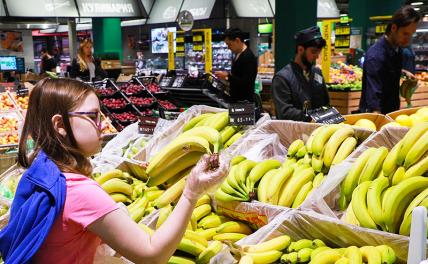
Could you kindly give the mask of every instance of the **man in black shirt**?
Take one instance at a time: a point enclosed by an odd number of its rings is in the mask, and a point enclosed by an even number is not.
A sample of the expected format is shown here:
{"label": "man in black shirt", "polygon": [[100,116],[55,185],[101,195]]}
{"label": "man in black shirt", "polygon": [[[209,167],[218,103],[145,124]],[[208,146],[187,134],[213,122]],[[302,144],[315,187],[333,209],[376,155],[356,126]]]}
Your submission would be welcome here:
{"label": "man in black shirt", "polygon": [[296,46],[296,51],[295,58],[275,75],[272,82],[273,99],[275,104],[277,119],[282,119],[300,121],[309,121],[312,119],[306,115],[305,111],[329,105],[329,98],[326,86],[320,69],[315,66],[316,61],[319,56],[322,49],[326,45],[326,41],[322,38],[319,27],[312,27],[298,32],[295,36]]}
{"label": "man in black shirt", "polygon": [[41,57],[40,74],[46,73],[45,72],[47,71],[54,72],[56,71],[56,67],[57,65],[53,57],[50,55],[49,54],[46,49],[42,49],[41,52]]}
{"label": "man in black shirt", "polygon": [[246,100],[250,102],[254,102],[255,81],[257,74],[257,60],[255,56],[244,42],[243,34],[241,30],[236,28],[226,30],[225,35],[225,42],[234,55],[231,71],[230,73],[223,71],[218,71],[214,74],[220,79],[229,81],[230,85],[230,101],[233,103]]}

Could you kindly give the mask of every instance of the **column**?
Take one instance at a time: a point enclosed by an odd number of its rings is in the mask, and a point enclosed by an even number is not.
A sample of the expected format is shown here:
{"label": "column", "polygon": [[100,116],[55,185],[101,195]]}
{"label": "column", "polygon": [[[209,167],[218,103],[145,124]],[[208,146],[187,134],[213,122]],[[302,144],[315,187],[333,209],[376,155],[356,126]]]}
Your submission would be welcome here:
{"label": "column", "polygon": [[77,57],[77,38],[76,25],[75,18],[69,18],[67,22],[68,26],[68,31],[69,45],[70,59],[72,60]]}
{"label": "column", "polygon": [[94,47],[94,53],[96,54],[113,52],[118,53],[121,62],[123,58],[122,41],[121,21],[120,18],[92,18],[92,27]]}

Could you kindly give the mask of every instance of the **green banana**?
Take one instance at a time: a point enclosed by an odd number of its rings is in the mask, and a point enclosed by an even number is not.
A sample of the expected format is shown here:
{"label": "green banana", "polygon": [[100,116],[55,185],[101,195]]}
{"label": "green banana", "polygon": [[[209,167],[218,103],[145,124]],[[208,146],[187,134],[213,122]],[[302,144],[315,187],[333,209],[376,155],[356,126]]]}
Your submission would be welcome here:
{"label": "green banana", "polygon": [[246,185],[249,191],[254,191],[254,187],[257,182],[270,170],[279,168],[281,166],[281,162],[277,160],[273,159],[269,159],[258,163],[253,167],[249,173],[247,178],[246,179]]}
{"label": "green banana", "polygon": [[225,144],[234,134],[238,132],[238,127],[234,126],[226,126],[225,128],[220,131],[220,135],[222,140],[222,144]]}
{"label": "green banana", "polygon": [[230,162],[230,166],[232,166],[236,165],[245,160],[246,160],[246,157],[241,155],[240,155],[233,157]]}
{"label": "green banana", "polygon": [[218,189],[215,194],[215,198],[220,201],[225,202],[239,201],[244,202],[249,200],[245,199],[244,199],[240,197],[233,196],[224,192],[222,189]]}
{"label": "green banana", "polygon": [[381,263],[384,264],[392,264],[396,262],[396,255],[393,249],[390,247],[386,245],[381,245],[374,247],[380,252],[381,258]]}
{"label": "green banana", "polygon": [[229,124],[229,116],[228,112],[220,112],[218,113],[217,113],[213,116],[209,118],[207,125],[208,126],[213,128],[217,130],[218,131],[220,131]]}
{"label": "green banana", "polygon": [[123,203],[132,203],[132,201],[129,197],[122,193],[112,193],[110,194],[109,194],[116,203],[122,202]]}
{"label": "green banana", "polygon": [[304,248],[309,248],[313,249],[313,241],[308,239],[302,239],[295,242],[291,242],[287,250],[289,253],[292,252],[297,252]]}
{"label": "green banana", "polygon": [[203,120],[214,115],[213,113],[206,113],[197,116],[193,118],[185,124],[183,128],[183,132],[184,132],[192,128],[198,123]]}
{"label": "green banana", "polygon": [[284,254],[282,255],[280,259],[281,259],[281,263],[286,263],[293,264],[298,263],[298,252],[290,252],[292,253]]}
{"label": "green banana", "polygon": [[192,260],[188,258],[176,256],[171,256],[171,258],[169,259],[167,264],[194,264],[196,263]]}
{"label": "green banana", "polygon": [[226,148],[231,146],[233,144],[240,138],[244,135],[243,134],[239,132],[235,133],[224,145],[225,148],[226,146]]}
{"label": "green banana", "polygon": [[172,212],[173,208],[172,205],[168,205],[164,207],[162,207],[159,211],[159,215],[158,220],[156,224],[156,229],[159,229],[161,226],[166,220]]}
{"label": "green banana", "polygon": [[323,168],[324,164],[322,157],[316,157],[314,154],[311,159],[312,166],[315,172],[321,172]]}
{"label": "green banana", "polygon": [[192,240],[186,238],[182,238],[177,248],[179,250],[183,252],[185,252],[194,256],[199,256],[206,248],[202,245]]}
{"label": "green banana", "polygon": [[205,216],[209,214],[212,210],[211,205],[207,204],[204,204],[200,206],[195,208],[193,211],[191,218],[193,221],[197,222]]}
{"label": "green banana", "polygon": [[301,159],[302,158],[307,154],[307,150],[305,145],[303,145],[297,152],[295,156],[296,156],[297,159]]}

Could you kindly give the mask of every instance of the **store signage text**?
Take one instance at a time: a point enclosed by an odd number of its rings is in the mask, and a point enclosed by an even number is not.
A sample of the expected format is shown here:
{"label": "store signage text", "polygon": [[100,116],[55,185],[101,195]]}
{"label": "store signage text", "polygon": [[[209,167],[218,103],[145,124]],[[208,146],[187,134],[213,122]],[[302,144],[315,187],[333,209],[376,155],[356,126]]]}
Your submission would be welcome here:
{"label": "store signage text", "polygon": [[132,4],[128,3],[92,3],[82,2],[81,4],[83,8],[83,12],[92,13],[127,13],[132,14],[134,13],[134,9]]}
{"label": "store signage text", "polygon": [[197,8],[189,9],[189,10],[192,14],[195,17],[204,16],[206,13],[208,9],[209,8],[204,7],[206,8],[200,7],[202,8]]}
{"label": "store signage text", "polygon": [[63,7],[69,7],[71,6],[71,2],[69,1],[64,1],[62,2],[46,3],[45,4],[45,10],[49,11],[50,12]]}

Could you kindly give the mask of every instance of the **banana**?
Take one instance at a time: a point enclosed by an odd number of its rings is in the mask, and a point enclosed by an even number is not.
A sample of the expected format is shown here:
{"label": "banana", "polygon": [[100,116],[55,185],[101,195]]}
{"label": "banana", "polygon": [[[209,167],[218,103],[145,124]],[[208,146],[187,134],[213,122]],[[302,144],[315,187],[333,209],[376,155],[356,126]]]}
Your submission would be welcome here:
{"label": "banana", "polygon": [[203,251],[200,253],[196,261],[197,264],[205,264],[209,263],[210,259],[219,253],[223,248],[223,243],[219,241],[212,241],[208,247]]}
{"label": "banana", "polygon": [[312,242],[312,247],[313,249],[321,247],[325,247],[326,246],[325,244],[322,240],[318,239],[314,239]]}
{"label": "banana", "polygon": [[232,166],[226,179],[223,183],[222,182],[221,188],[224,192],[233,196],[241,197],[245,200],[249,200],[249,197],[246,191],[242,188],[237,179],[236,175],[236,171],[239,165],[240,164]]}
{"label": "banana", "polygon": [[381,263],[384,264],[391,264],[395,263],[396,259],[396,255],[393,249],[390,247],[386,245],[379,245],[381,246],[376,246],[376,249],[380,252],[381,258]]}
{"label": "banana", "polygon": [[315,248],[312,252],[311,255],[311,259],[313,259],[320,253],[327,250],[332,249],[329,247],[324,246],[324,247]]}
{"label": "banana", "polygon": [[361,226],[355,214],[351,205],[350,204],[346,210],[346,213],[344,221],[349,224],[351,224],[357,226]]}
{"label": "banana", "polygon": [[402,140],[402,144],[400,148],[399,152],[397,156],[397,165],[401,166],[404,162],[406,157],[409,152],[410,149],[415,145],[418,140],[428,129],[428,122],[423,122],[421,123],[416,125],[411,128],[406,134]]}
{"label": "banana", "polygon": [[165,191],[161,196],[154,201],[154,206],[157,208],[161,208],[171,203],[179,197],[180,197],[185,187],[187,176],[185,176],[180,180],[172,186]]}
{"label": "banana", "polygon": [[238,264],[253,264],[254,262],[251,256],[249,256],[245,255],[240,258],[242,259],[240,259]]}
{"label": "banana", "polygon": [[[176,151],[176,156],[171,158],[170,162],[166,160],[164,164],[159,164],[158,168],[154,169],[150,172],[148,172],[149,179],[146,186],[156,186],[161,184],[167,181],[172,178],[176,175],[179,174],[190,167],[194,166],[199,160],[204,153],[199,151],[192,151],[188,153],[180,150],[178,154]],[[206,141],[205,139],[201,139]]]}
{"label": "banana", "polygon": [[165,191],[163,190],[156,190],[152,191],[149,191],[144,194],[146,194],[148,199],[150,202],[154,201],[162,195]]}
{"label": "banana", "polygon": [[128,196],[132,196],[133,191],[132,186],[122,180],[121,180],[117,178],[113,178],[109,180],[108,180],[101,185],[101,186],[104,190],[105,191],[110,194],[113,193],[122,193]]}
{"label": "banana", "polygon": [[238,127],[234,126],[226,126],[225,128],[220,131],[220,135],[222,140],[222,144],[225,144],[237,131],[238,133]]}
{"label": "banana", "polygon": [[380,264],[382,263],[382,259],[379,251],[373,246],[363,246],[365,247],[361,247],[360,249],[362,256],[363,261],[370,264]]}
{"label": "banana", "polygon": [[204,238],[209,241],[212,240],[213,236],[217,234],[216,229],[218,228],[209,228],[209,229],[198,231],[196,231],[198,234]]}
{"label": "banana", "polygon": [[215,129],[218,131],[220,131],[229,124],[229,116],[228,112],[218,112],[220,113],[216,113],[214,116],[210,117],[206,125]]}
{"label": "banana", "polygon": [[254,187],[257,182],[270,170],[279,168],[281,166],[281,162],[277,160],[273,159],[269,159],[258,163],[252,168],[246,180],[246,185],[249,190],[250,191],[254,191]]}
{"label": "banana", "polygon": [[279,196],[279,193],[282,187],[287,180],[293,175],[294,169],[291,167],[281,167],[271,178],[269,181],[269,188],[267,188],[266,197],[267,200],[272,200],[274,196]]}
{"label": "banana", "polygon": [[315,136],[318,132],[320,130],[324,127],[322,126],[320,126],[313,131],[312,132],[306,142],[306,144],[307,152],[310,154],[314,153],[312,151],[312,143]]}
{"label": "banana", "polygon": [[145,210],[147,206],[149,201],[148,202],[147,196],[144,195],[135,205],[130,211],[130,216],[135,222],[139,222],[142,218],[144,216]]}
{"label": "banana", "polygon": [[350,169],[347,175],[341,185],[341,192],[346,199],[348,203],[351,201],[352,194],[355,188],[358,184],[358,182],[360,175],[366,164],[368,160],[376,150],[375,148],[369,148],[360,155]]}
{"label": "banana", "polygon": [[241,155],[240,155],[233,157],[230,162],[230,166],[232,166],[236,165],[245,160],[246,160],[246,157]]}
{"label": "banana", "polygon": [[185,252],[194,256],[199,256],[205,249],[206,248],[202,245],[198,243],[186,238],[182,238],[177,248],[179,250]]}
{"label": "banana", "polygon": [[209,228],[214,228],[219,226],[222,224],[222,220],[220,216],[216,214],[212,213],[212,214],[206,216],[199,220],[198,224],[197,225],[198,228],[208,229]]}
{"label": "banana", "polygon": [[284,254],[281,256],[281,263],[285,263],[292,264],[298,263],[298,252],[290,252],[292,253]]}
{"label": "banana", "polygon": [[205,216],[209,214],[210,213],[212,209],[210,205],[209,204],[205,204],[200,206],[194,209],[191,218],[196,222],[197,222]]}
{"label": "banana", "polygon": [[384,160],[388,154],[388,149],[385,147],[380,147],[373,153],[372,157],[370,157],[361,173],[359,180],[359,184],[366,181],[371,181],[378,176],[380,171],[381,171],[382,165]]}
{"label": "banana", "polygon": [[138,224],[143,230],[151,236],[153,235],[155,231],[146,225],[142,223]]}
{"label": "banana", "polygon": [[186,230],[184,236],[184,238],[186,238],[193,241],[198,243],[204,246],[204,247],[208,247],[208,242],[205,238],[201,236],[197,233],[191,230]]}
{"label": "banana", "polygon": [[281,257],[282,253],[281,251],[273,250],[269,251],[254,253],[245,253],[246,256],[250,256],[253,260],[253,263],[256,264],[268,264],[276,262]]}
{"label": "banana", "polygon": [[399,231],[399,234],[404,235],[410,235],[410,231],[412,216],[413,209],[418,206],[423,206],[428,207],[428,197],[427,193],[428,189],[422,192],[417,196],[416,196],[407,208],[405,212],[403,217],[403,221],[401,223]]}
{"label": "banana", "polygon": [[171,256],[171,258],[169,259],[167,264],[194,264],[196,263],[192,260],[188,258],[181,257],[175,256]]}
{"label": "banana", "polygon": [[405,172],[404,179],[407,179],[416,176],[423,176],[428,170],[428,156],[426,156],[418,162],[412,166]]}
{"label": "banana", "polygon": [[312,160],[312,155],[311,155],[307,153],[306,153],[303,158],[303,163],[308,165],[311,166]]}
{"label": "banana", "polygon": [[358,143],[357,139],[354,137],[347,137],[340,146],[332,162],[332,165],[334,165],[338,164],[347,158],[355,149]]}
{"label": "banana", "polygon": [[312,166],[315,172],[321,172],[323,168],[324,164],[322,157],[318,157],[314,155],[313,155],[311,159]]}
{"label": "banana", "polygon": [[382,212],[384,216],[385,225],[388,231],[394,233],[397,231],[399,223],[401,222],[406,209],[415,196],[428,187],[428,178],[417,176],[404,180],[397,185],[393,187],[387,198],[382,205]]}
{"label": "banana", "polygon": [[324,179],[324,174],[321,172],[320,172],[314,177],[313,182],[313,187],[314,189],[320,186],[322,183]]}
{"label": "banana", "polygon": [[297,162],[298,161],[294,158],[286,158],[285,162],[282,164],[282,167],[292,166],[296,164]]}
{"label": "banana", "polygon": [[424,155],[427,152],[428,148],[428,131],[426,131],[416,142],[410,149],[405,158],[404,165],[405,168],[409,168],[412,165],[419,161]]}
{"label": "banana", "polygon": [[224,145],[225,148],[229,147],[233,144],[240,138],[244,135],[243,134],[239,132],[238,132],[232,136]]}
{"label": "banana", "polygon": [[246,194],[241,193],[240,191],[230,186],[227,180],[222,183],[221,188],[222,191],[233,196],[239,197],[245,200],[249,200],[249,196]]}
{"label": "banana", "polygon": [[206,126],[201,126],[199,127],[193,128],[179,135],[177,139],[184,137],[201,137],[205,139],[212,145],[213,145],[213,153],[218,153],[221,149],[223,146],[222,139],[220,134],[216,129]]}
{"label": "banana", "polygon": [[399,167],[395,172],[392,177],[391,183],[392,185],[396,185],[400,182],[405,178],[405,175],[406,171],[404,167]]}
{"label": "banana", "polygon": [[361,251],[360,251],[358,247],[354,246],[351,246],[347,248],[344,255],[346,257],[349,259],[349,264],[363,264],[362,259]]}
{"label": "banana", "polygon": [[[348,138],[353,136],[354,134],[354,130],[352,127],[348,126],[344,126],[334,132],[325,145],[325,148],[323,152],[323,161],[325,166],[327,167],[331,167],[333,161],[337,153],[338,154],[338,150],[342,143]],[[342,159],[342,160],[346,158],[347,156],[346,157],[340,156],[338,160]]]}
{"label": "banana", "polygon": [[298,139],[294,141],[293,141],[290,145],[288,149],[287,156],[290,157],[294,157],[301,148],[305,145],[303,141],[304,140]]}
{"label": "banana", "polygon": [[309,248],[313,249],[313,241],[308,239],[302,239],[295,242],[291,242],[287,250],[289,253],[292,252],[297,252],[304,248]]}
{"label": "banana", "polygon": [[300,263],[309,262],[311,258],[311,255],[314,249],[310,248],[304,248],[298,251],[298,256],[297,256],[299,264]]}
{"label": "banana", "polygon": [[208,194],[204,194],[201,198],[199,198],[195,206],[196,207],[198,207],[204,204],[209,204],[211,203],[211,199],[209,195]]}
{"label": "banana", "polygon": [[401,147],[402,141],[401,139],[393,148],[392,148],[385,159],[382,168],[383,173],[384,171],[384,175],[388,177],[393,174],[396,170],[398,166],[397,165],[397,159],[398,153]]}
{"label": "banana", "polygon": [[293,208],[298,208],[305,200],[311,191],[312,191],[313,185],[311,181],[310,181],[303,185],[302,187],[298,193],[297,193],[296,197],[293,202],[292,207]]}
{"label": "banana", "polygon": [[113,193],[109,194],[112,199],[117,203],[121,202],[124,203],[132,203],[132,201],[129,197],[122,193]]}
{"label": "banana", "polygon": [[192,128],[201,121],[205,119],[214,115],[213,113],[206,113],[197,116],[193,118],[185,124],[183,128],[183,132],[184,132],[191,129]]}
{"label": "banana", "polygon": [[341,126],[339,125],[325,125],[327,126],[323,126],[323,128],[318,131],[314,137],[311,148],[314,155],[319,156],[320,156],[324,149],[326,143],[330,138],[337,130],[341,128]]}
{"label": "banana", "polygon": [[262,178],[259,183],[257,190],[257,197],[258,201],[262,202],[267,203],[269,202],[268,197],[268,191],[270,190],[271,182],[273,178],[279,170],[280,169],[274,169],[269,171],[262,177]]}
{"label": "banana", "polygon": [[246,184],[247,177],[252,169],[257,165],[257,162],[250,160],[244,160],[246,161],[242,161],[238,166],[237,164],[237,168],[235,172],[235,178],[236,178],[239,185],[245,190],[247,189]]}
{"label": "banana", "polygon": [[296,156],[297,159],[301,159],[302,158],[307,154],[307,150],[305,145],[303,145],[297,152],[295,156]]}
{"label": "banana", "polygon": [[333,249],[327,249],[323,251],[317,254],[316,254],[314,258],[311,257],[311,261],[308,263],[313,264],[322,264],[333,263],[340,259],[342,256],[337,250]]}
{"label": "banana", "polygon": [[361,226],[374,229],[377,229],[376,223],[374,222],[369,213],[367,207],[367,193],[370,186],[372,182],[370,181],[366,181],[357,186],[353,193],[351,203],[352,209]]}
{"label": "banana", "polygon": [[288,235],[282,235],[277,237],[261,243],[254,245],[245,245],[241,247],[244,252],[255,253],[270,251],[274,250],[278,251],[282,251],[290,245],[291,239]]}
{"label": "banana", "polygon": [[213,236],[213,240],[222,241],[227,241],[236,242],[247,236],[247,235],[239,233],[222,233]]}
{"label": "banana", "polygon": [[245,199],[239,197],[233,196],[224,192],[220,187],[216,192],[215,194],[215,198],[220,201],[226,202],[239,201],[244,202],[249,200]]}
{"label": "banana", "polygon": [[156,229],[159,229],[160,227],[166,220],[172,212],[173,208],[171,205],[167,205],[167,206],[161,208],[159,212],[159,215],[158,220],[156,224]]}
{"label": "banana", "polygon": [[287,182],[280,195],[279,202],[278,200],[278,205],[282,206],[289,207],[291,206],[295,198],[301,187],[307,183],[307,182],[312,181],[315,176],[314,171],[312,167],[296,172]]}
{"label": "banana", "polygon": [[113,170],[103,173],[99,176],[95,178],[99,185],[101,185],[107,181],[111,179],[116,178],[122,179],[123,177],[123,173],[121,170],[117,169],[113,169]]}
{"label": "banana", "polygon": [[217,227],[216,231],[218,234],[223,233],[239,233],[243,234],[250,235],[252,232],[251,228],[247,225],[241,222],[235,221],[230,221],[223,223]]}
{"label": "banana", "polygon": [[382,210],[381,195],[383,191],[389,187],[389,182],[388,178],[382,176],[376,179],[371,183],[367,192],[367,206],[369,214],[375,223],[379,226],[383,226],[384,222],[383,219]]}

